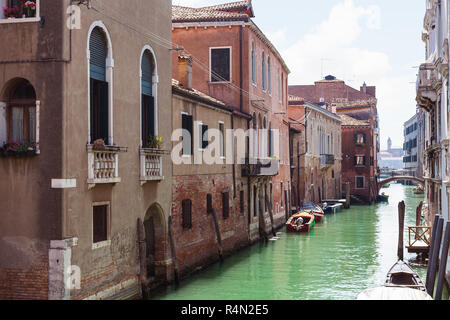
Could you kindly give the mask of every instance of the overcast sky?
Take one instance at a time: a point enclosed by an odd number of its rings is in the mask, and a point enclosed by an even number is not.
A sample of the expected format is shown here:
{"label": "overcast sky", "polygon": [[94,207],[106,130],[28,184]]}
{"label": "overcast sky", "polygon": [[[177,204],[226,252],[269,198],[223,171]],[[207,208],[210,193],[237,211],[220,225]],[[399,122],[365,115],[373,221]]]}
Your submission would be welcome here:
{"label": "overcast sky", "polygon": [[[425,0],[325,0],[316,1],[294,0],[253,0],[255,15],[254,21],[277,47],[290,69],[289,84],[311,84],[326,75],[331,74],[344,81],[357,90],[363,82],[377,87],[378,109],[380,120],[382,149],[387,148],[387,140],[390,136],[394,146],[403,146],[403,123],[413,116],[416,108],[415,97],[415,84],[418,67],[425,58],[424,44],[421,39],[425,9]],[[231,2],[222,0],[173,0],[173,4],[196,7]]]}

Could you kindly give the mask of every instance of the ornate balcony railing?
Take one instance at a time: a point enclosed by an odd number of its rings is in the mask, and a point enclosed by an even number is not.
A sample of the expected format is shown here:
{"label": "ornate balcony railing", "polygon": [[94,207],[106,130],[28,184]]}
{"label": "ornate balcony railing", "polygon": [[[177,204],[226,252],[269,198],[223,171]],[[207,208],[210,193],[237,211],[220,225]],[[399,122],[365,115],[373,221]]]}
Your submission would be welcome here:
{"label": "ornate balcony railing", "polygon": [[242,176],[246,177],[261,176],[274,176],[278,175],[279,171],[279,160],[270,158],[265,159],[257,158],[248,158],[248,164],[243,165],[242,172]]}
{"label": "ornate balcony railing", "polygon": [[142,184],[148,181],[159,181],[164,179],[162,168],[162,157],[164,154],[168,154],[168,150],[154,149],[146,149],[142,148],[140,151],[140,179]]}
{"label": "ornate balcony railing", "polygon": [[87,145],[88,159],[88,183],[92,188],[96,184],[118,183],[121,181],[118,170],[119,168],[119,156],[118,158],[120,152],[126,152],[126,148],[115,147],[109,146],[105,146],[100,149],[96,149],[91,145]]}
{"label": "ornate balcony railing", "polygon": [[430,63],[425,63],[420,65],[419,70],[416,87],[417,93],[417,97],[416,99],[419,105],[424,108],[428,111],[430,110],[437,99],[437,92],[434,88],[439,79],[438,73],[434,64]]}

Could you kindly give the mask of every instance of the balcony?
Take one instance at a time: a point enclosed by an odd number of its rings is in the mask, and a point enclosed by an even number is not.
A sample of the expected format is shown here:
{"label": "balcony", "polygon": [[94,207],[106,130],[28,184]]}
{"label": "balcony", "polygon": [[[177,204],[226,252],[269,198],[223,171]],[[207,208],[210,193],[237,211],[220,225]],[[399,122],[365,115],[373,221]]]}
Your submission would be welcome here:
{"label": "balcony", "polygon": [[118,183],[122,180],[119,176],[118,168],[119,168],[118,162],[118,158],[120,152],[126,152],[126,148],[117,147],[113,146],[105,146],[100,149],[102,150],[97,149],[92,145],[87,145],[88,159],[88,179],[89,189],[93,188],[97,184],[113,184]]}
{"label": "balcony", "polygon": [[417,92],[417,97],[416,99],[419,105],[427,111],[430,111],[437,100],[437,93],[435,88],[439,81],[438,77],[438,73],[433,63],[425,63],[419,66],[419,72],[416,86]]}
{"label": "balcony", "polygon": [[161,181],[165,179],[162,172],[162,156],[165,154],[169,154],[168,150],[140,148],[140,179],[142,185],[149,181]]}
{"label": "balcony", "polygon": [[259,158],[251,158],[248,160],[249,164],[243,165],[242,174],[243,177],[255,177],[274,176],[278,175],[279,171],[279,159],[271,159],[267,158],[263,159]]}
{"label": "balcony", "polygon": [[334,165],[335,163],[335,157],[334,155],[326,154],[321,154],[320,161],[321,169],[330,167]]}
{"label": "balcony", "polygon": [[37,22],[41,20],[40,15],[40,0],[18,0],[14,2],[7,0],[0,0],[0,24],[15,23],[33,22]]}

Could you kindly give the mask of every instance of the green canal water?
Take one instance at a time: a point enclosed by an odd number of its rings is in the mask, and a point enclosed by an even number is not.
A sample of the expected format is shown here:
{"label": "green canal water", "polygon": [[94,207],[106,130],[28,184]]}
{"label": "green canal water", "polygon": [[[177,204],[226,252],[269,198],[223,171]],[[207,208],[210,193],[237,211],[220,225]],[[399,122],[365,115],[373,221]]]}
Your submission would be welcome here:
{"label": "green canal water", "polygon": [[[279,239],[265,244],[257,244],[228,258],[222,263],[218,263],[184,281],[177,287],[168,287],[159,292],[153,299],[176,300],[301,300],[343,300],[354,299],[363,289],[383,285],[386,274],[397,259],[398,223],[397,207],[399,202],[404,200],[406,204],[405,227],[415,225],[415,211],[423,196],[414,195],[412,187],[408,187],[398,184],[391,184],[390,188],[382,190],[391,197],[388,203],[371,206],[354,206],[348,210],[343,210],[334,215],[327,215],[309,234],[287,234],[283,228],[278,233]],[[424,280],[427,269],[413,263],[413,267]],[[405,260],[413,261],[417,255],[409,254],[405,249]],[[408,236],[405,229],[404,240],[406,245]]]}

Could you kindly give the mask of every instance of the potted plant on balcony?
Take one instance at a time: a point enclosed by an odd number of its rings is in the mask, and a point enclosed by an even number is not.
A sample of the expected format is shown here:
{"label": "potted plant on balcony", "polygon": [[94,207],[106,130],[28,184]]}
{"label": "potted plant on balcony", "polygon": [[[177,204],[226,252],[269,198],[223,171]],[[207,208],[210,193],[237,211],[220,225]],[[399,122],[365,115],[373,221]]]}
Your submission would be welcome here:
{"label": "potted plant on balcony", "polygon": [[18,142],[10,141],[9,143],[5,143],[1,149],[0,155],[7,157],[10,156],[18,157],[29,156],[34,156],[36,153],[36,148],[34,143],[22,142]]}
{"label": "potted plant on balcony", "polygon": [[16,6],[12,7],[4,6],[6,7],[2,7],[2,8],[5,18],[10,19],[19,18],[19,8]]}
{"label": "potted plant on balcony", "polygon": [[163,144],[163,141],[162,137],[150,135],[146,147],[152,149],[161,149]]}
{"label": "potted plant on balcony", "polygon": [[36,11],[36,3],[33,1],[26,1],[22,6],[24,15],[26,18],[31,17],[35,17]]}
{"label": "potted plant on balcony", "polygon": [[102,151],[106,150],[105,141],[102,139],[98,139],[94,141],[92,146],[92,150],[101,151]]}

